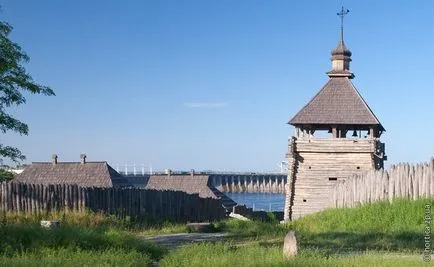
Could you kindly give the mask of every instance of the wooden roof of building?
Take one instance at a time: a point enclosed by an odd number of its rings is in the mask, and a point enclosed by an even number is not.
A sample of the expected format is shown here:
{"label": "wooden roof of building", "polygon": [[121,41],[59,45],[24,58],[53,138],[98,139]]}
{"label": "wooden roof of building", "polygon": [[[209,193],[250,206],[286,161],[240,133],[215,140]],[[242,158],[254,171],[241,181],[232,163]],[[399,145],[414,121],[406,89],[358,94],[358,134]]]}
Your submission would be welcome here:
{"label": "wooden roof of building", "polygon": [[296,126],[299,125],[350,125],[354,126],[361,125],[377,125],[380,130],[384,130],[384,128],[348,77],[331,77],[321,90],[289,121],[289,124]]}
{"label": "wooden roof of building", "polygon": [[75,184],[84,187],[129,187],[130,185],[126,179],[117,172],[106,162],[88,162],[84,163],[76,162],[60,162],[56,163],[46,162],[36,162],[25,168],[23,172],[15,176],[14,182],[19,182],[33,184]]}
{"label": "wooden roof of building", "polygon": [[191,194],[198,194],[202,198],[217,198],[211,189],[208,182],[210,176],[206,175],[151,175],[145,189],[164,190],[182,191]]}

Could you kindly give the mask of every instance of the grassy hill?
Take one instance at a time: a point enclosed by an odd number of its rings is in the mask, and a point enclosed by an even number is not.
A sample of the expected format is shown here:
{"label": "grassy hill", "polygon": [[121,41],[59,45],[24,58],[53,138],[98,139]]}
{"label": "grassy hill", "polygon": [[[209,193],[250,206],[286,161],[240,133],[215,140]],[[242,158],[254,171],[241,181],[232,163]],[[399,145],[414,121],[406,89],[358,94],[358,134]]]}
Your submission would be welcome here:
{"label": "grassy hill", "polygon": [[[267,223],[238,221],[232,220],[218,224],[218,228],[232,233],[236,236],[228,243],[190,245],[170,254],[162,260],[162,266],[311,266],[422,266],[430,263],[424,263],[422,257],[424,245],[425,205],[428,204],[434,207],[434,199],[420,199],[415,201],[411,200],[398,200],[391,204],[384,202],[354,208],[332,209],[305,217],[287,224],[281,225]],[[295,260],[285,261],[282,257],[283,237],[289,229],[297,231],[300,245],[299,255]],[[174,264],[180,262],[186,264]]]}

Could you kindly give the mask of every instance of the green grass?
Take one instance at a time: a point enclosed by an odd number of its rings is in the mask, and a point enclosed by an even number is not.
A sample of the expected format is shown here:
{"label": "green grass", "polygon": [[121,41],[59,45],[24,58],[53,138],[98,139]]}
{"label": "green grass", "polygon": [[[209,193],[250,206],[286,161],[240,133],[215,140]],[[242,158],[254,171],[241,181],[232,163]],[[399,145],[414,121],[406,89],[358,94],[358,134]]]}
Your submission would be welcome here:
{"label": "green grass", "polygon": [[41,214],[31,214],[4,212],[0,214],[0,222],[14,224],[39,225],[41,220],[56,220],[60,221],[62,226],[68,226],[94,228],[116,229],[127,230],[133,232],[142,232],[145,234],[168,233],[177,233],[186,232],[187,230],[184,223],[176,223],[164,221],[156,221],[150,218],[140,219],[129,217],[128,216],[123,218],[112,215],[108,215],[89,211],[83,212],[71,212],[64,211],[60,212],[52,212]]}
{"label": "green grass", "polygon": [[424,208],[425,204],[430,204],[434,208],[434,199],[422,199],[414,200],[398,199],[391,204],[387,202],[381,202],[373,204],[369,204],[355,208],[331,209],[302,218],[293,222],[292,225],[299,230],[313,232],[323,232],[333,230],[339,231],[362,232],[388,232],[419,231],[423,229],[424,219]]}
{"label": "green grass", "polygon": [[424,208],[425,204],[430,204],[434,209],[434,199],[421,199],[414,201],[400,199],[391,204],[386,202],[371,204],[355,208],[337,209],[332,209],[297,220],[289,224],[288,227],[301,233],[301,241],[306,246],[311,246],[338,252],[352,250],[359,251],[368,250],[379,250],[409,252],[419,252],[423,250]]}
{"label": "green grass", "polygon": [[123,258],[127,260],[126,265],[134,265],[137,260],[143,261],[143,267],[150,263],[150,259],[160,259],[167,253],[167,249],[158,246],[152,243],[146,241],[132,233],[115,229],[93,228],[89,228],[74,226],[65,226],[55,229],[44,229],[39,226],[30,224],[18,224],[2,223],[0,226],[0,266],[10,266],[9,262],[15,262],[23,265],[36,259],[46,263],[37,266],[42,266],[49,265],[56,266],[57,258],[65,261],[76,258],[87,265],[97,262],[110,266],[119,265],[115,262],[124,262]]}
{"label": "green grass", "polygon": [[152,235],[167,234],[182,233],[186,233],[189,231],[185,223],[179,223],[163,222],[159,224],[149,225],[145,227],[139,228],[138,227],[138,232],[142,235]]}
{"label": "green grass", "polygon": [[[0,213],[0,266],[56,266],[63,265],[68,266],[89,266],[93,265],[102,266],[149,266],[152,260],[160,259],[167,254],[167,249],[156,245],[143,239],[142,235],[149,235],[185,232],[187,231],[185,224],[165,222],[158,222],[151,220],[138,220],[129,217],[123,218],[88,211],[88,212],[56,212],[44,214],[32,214]],[[49,230],[41,228],[39,224],[41,220],[59,220],[62,227]],[[64,262],[71,262],[65,265]]]}
{"label": "green grass", "polygon": [[204,243],[189,245],[181,248],[165,257],[159,264],[164,267],[171,266],[185,267],[190,266],[211,266],[215,267],[222,266],[301,266],[305,267],[314,266],[329,267],[342,266],[358,266],[362,267],[371,266],[393,267],[406,266],[429,266],[429,264],[424,264],[421,256],[415,254],[405,255],[407,254],[388,253],[368,252],[343,256],[334,256],[326,255],[322,252],[317,250],[302,250],[296,258],[289,260],[285,260],[282,255],[282,246],[263,247],[259,245],[244,247],[235,246],[228,244],[218,243],[214,244]]}
{"label": "green grass", "polygon": [[[216,223],[216,230],[232,234],[225,242],[210,242],[188,245],[170,252],[165,249],[145,241],[141,236],[148,235],[187,232],[185,224],[176,224],[165,222],[140,221],[129,218],[122,219],[97,213],[54,213],[36,216],[10,214],[6,213],[0,215],[0,266],[92,266],[149,266],[152,260],[160,260],[160,266],[424,266],[421,254],[423,250],[424,206],[429,203],[434,209],[434,199],[420,199],[415,201],[398,200],[391,204],[385,202],[367,205],[355,208],[331,209],[284,224],[250,221],[228,220]],[[282,254],[283,239],[288,230],[295,230],[298,234],[299,254],[295,259],[284,260]],[[62,226],[58,229],[47,230],[40,227],[38,222],[42,219],[59,219]]]}
{"label": "green grass", "polygon": [[290,230],[298,232],[302,248],[317,248],[332,251],[338,253],[352,251],[379,250],[406,252],[420,252],[423,248],[424,210],[425,204],[430,204],[434,208],[434,199],[405,200],[400,199],[391,204],[386,202],[371,204],[355,208],[331,209],[318,213],[310,215],[286,224],[275,224],[251,221],[230,220],[218,223],[217,227],[222,231],[232,233],[237,239],[252,240],[270,244],[280,244],[283,240],[284,235]]}
{"label": "green grass", "polygon": [[[232,237],[226,243],[207,243],[191,245],[184,247],[172,252],[161,261],[162,266],[423,266],[422,253],[424,245],[423,238],[425,204],[430,204],[434,209],[434,199],[421,199],[414,201],[400,199],[391,204],[386,202],[371,204],[355,208],[331,209],[285,224],[280,224],[251,221],[228,220],[216,224],[219,230],[231,233]],[[285,261],[282,257],[283,238],[289,230],[294,230],[298,233],[299,249],[299,255],[293,260]]]}
{"label": "green grass", "polygon": [[38,226],[26,225],[18,225],[2,224],[0,227],[0,251],[4,254],[13,254],[16,252],[35,251],[44,248],[67,248],[83,250],[95,250],[122,249],[133,250],[142,253],[147,253],[154,258],[159,258],[165,254],[166,250],[143,240],[132,234],[124,231],[116,230],[107,230],[95,228],[67,227],[63,227],[56,229],[47,230]]}
{"label": "green grass", "polygon": [[151,260],[148,255],[135,251],[131,251],[119,249],[111,249],[100,251],[92,251],[68,249],[61,248],[63,249],[42,249],[35,252],[16,253],[10,256],[0,256],[0,266],[21,266],[25,267],[40,266],[61,266],[65,267],[74,266],[151,266]]}

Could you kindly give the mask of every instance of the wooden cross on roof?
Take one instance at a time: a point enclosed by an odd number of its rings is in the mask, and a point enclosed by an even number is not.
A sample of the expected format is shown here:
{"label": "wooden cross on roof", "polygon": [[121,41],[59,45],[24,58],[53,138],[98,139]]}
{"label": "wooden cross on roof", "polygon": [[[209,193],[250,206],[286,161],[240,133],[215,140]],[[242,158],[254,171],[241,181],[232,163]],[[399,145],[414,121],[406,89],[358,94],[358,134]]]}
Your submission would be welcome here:
{"label": "wooden cross on roof", "polygon": [[341,19],[341,42],[343,42],[343,25],[345,14],[346,16],[349,12],[349,9],[345,9],[342,5],[341,11],[337,13],[338,17],[339,15]]}

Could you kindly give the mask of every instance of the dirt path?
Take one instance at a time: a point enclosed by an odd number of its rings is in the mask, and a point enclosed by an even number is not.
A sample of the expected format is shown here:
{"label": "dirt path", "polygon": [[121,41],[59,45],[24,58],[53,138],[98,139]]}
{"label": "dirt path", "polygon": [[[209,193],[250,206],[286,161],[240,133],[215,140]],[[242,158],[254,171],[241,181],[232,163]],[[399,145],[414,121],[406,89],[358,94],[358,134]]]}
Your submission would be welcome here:
{"label": "dirt path", "polygon": [[164,246],[171,250],[178,248],[181,246],[186,245],[192,243],[202,242],[207,241],[207,242],[211,241],[220,241],[229,235],[226,233],[180,233],[178,234],[174,234],[160,235],[148,237],[145,237],[145,239],[154,242],[159,245]]}

